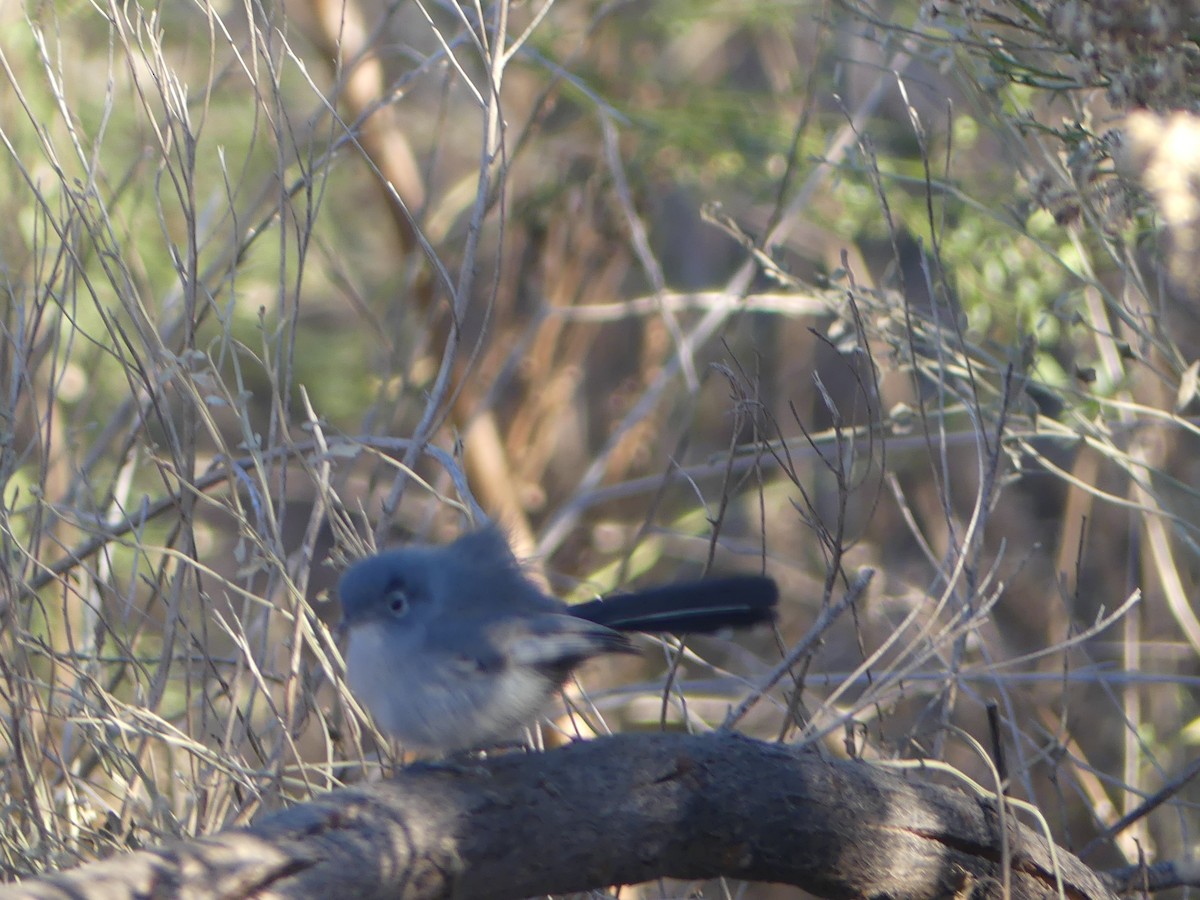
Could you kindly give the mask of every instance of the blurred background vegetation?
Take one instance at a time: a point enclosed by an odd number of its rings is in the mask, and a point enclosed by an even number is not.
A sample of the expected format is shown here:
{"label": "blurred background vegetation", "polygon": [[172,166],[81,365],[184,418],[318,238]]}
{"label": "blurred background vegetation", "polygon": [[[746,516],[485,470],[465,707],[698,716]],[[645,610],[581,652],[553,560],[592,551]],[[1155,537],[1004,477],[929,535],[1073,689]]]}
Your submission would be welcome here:
{"label": "blurred background vegetation", "polygon": [[372,0],[286,0],[280,4],[0,3],[0,215],[0,711],[0,861],[9,880],[176,837],[212,832],[373,773],[392,756],[340,689],[331,588],[346,561],[392,541],[449,539],[482,512],[503,522],[519,551],[568,599],[701,572],[765,569],[782,583],[779,632],[691,644],[683,657],[593,667],[555,723],[568,736],[606,728],[712,727],[771,670],[864,565],[878,570],[869,592],[740,724],[747,732],[875,758],[941,758],[990,786],[990,765],[961,735],[1004,746],[1011,794],[1039,805],[1058,840],[1100,868],[1189,855],[1196,827],[1200,625],[1191,603],[1200,562],[1197,446],[1200,211],[1200,4],[1163,0],[940,2],[519,2],[488,5]]}

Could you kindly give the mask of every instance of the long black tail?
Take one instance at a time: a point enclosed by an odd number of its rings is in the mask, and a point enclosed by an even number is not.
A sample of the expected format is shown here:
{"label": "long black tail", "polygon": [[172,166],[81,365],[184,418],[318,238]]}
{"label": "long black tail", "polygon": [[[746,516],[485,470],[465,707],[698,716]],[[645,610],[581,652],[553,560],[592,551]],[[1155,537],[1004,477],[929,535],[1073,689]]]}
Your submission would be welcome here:
{"label": "long black tail", "polygon": [[638,631],[654,633],[709,633],[732,627],[746,627],[774,620],[778,594],[776,583],[771,578],[751,575],[739,575],[717,579],[673,584],[628,594],[617,595],[572,606],[570,614],[619,631]]}

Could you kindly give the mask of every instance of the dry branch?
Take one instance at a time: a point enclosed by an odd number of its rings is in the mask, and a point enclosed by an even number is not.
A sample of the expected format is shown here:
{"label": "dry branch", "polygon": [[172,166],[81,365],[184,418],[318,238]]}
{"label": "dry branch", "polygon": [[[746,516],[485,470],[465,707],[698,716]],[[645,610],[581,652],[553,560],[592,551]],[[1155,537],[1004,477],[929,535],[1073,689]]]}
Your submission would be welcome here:
{"label": "dry branch", "polygon": [[[0,891],[0,897],[72,898],[309,896],[515,898],[667,877],[698,880],[720,876],[796,885],[820,897],[1001,897],[999,821],[994,802],[862,761],[830,761],[815,753],[724,734],[701,736],[642,734],[582,742],[548,753],[507,755],[464,766],[416,766],[383,783],[346,789],[262,819],[252,827],[157,850],[138,852]],[[1016,822],[1007,815],[1012,898],[1047,897],[1058,893],[1049,847],[1042,837]],[[1079,900],[1114,896],[1099,876],[1061,848],[1056,854],[1065,895]]]}

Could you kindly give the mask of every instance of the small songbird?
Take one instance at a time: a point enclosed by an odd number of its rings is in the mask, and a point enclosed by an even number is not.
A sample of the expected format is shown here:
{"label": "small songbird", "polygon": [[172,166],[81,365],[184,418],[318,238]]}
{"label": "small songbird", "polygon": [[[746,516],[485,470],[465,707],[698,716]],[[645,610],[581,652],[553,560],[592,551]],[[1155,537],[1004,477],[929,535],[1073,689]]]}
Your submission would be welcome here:
{"label": "small songbird", "polygon": [[624,632],[703,633],[773,621],[778,594],[775,582],[766,576],[744,575],[674,584],[570,606],[542,592],[522,571],[499,528],[487,526],[444,546],[413,545],[372,556],[354,564],[341,577],[338,589],[344,615],[339,629],[346,634],[347,680],[352,691],[373,717],[380,730],[406,747],[445,752],[487,748],[516,737],[544,708],[576,667],[599,654],[637,652]]}

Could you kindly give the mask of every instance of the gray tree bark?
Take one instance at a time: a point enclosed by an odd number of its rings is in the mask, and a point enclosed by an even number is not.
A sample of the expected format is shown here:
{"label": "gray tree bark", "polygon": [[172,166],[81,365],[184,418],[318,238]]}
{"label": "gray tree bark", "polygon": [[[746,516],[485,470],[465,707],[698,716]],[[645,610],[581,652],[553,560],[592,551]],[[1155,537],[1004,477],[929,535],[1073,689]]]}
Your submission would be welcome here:
{"label": "gray tree bark", "polygon": [[[384,783],[350,788],[264,818],[250,827],[159,849],[138,852],[0,889],[0,898],[268,897],[519,898],[669,877],[684,879],[730,878],[791,884],[827,898],[886,896],[891,898],[1002,897],[1002,860],[1007,853],[1011,898],[1060,896],[1049,844],[1008,810],[1004,843],[996,802],[928,782],[926,775],[900,772],[859,761],[831,761],[809,752],[725,734],[698,736],[644,733],[583,742],[545,753],[506,755],[461,767],[409,767]],[[1057,866],[1065,895],[1076,900],[1114,897],[1107,882],[1065,850],[1057,849]]]}

